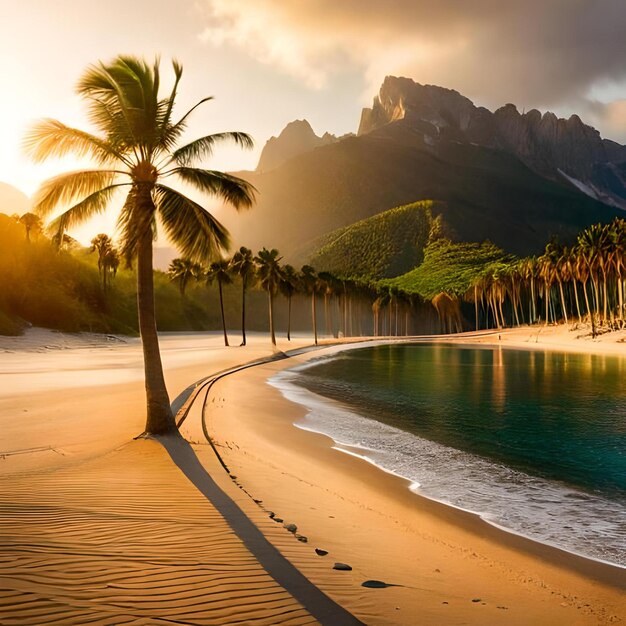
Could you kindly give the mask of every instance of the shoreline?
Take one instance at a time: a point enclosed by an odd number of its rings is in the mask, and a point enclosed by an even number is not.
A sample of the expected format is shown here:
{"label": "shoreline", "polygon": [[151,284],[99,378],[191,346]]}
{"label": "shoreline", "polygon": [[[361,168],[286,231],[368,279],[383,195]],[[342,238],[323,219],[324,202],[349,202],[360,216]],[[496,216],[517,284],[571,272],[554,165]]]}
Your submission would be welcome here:
{"label": "shoreline", "polygon": [[[297,374],[312,365],[321,357],[315,356],[304,363],[285,369],[269,378],[267,383],[279,390],[285,399],[303,408],[306,417],[295,421],[294,426],[304,431],[330,437],[333,449],[362,460],[380,470],[407,482],[407,488],[415,495],[475,516],[488,525],[526,540],[590,562],[624,571],[619,575],[626,575],[626,563],[601,557],[598,552],[585,552],[583,542],[577,547],[566,541],[559,544],[558,537],[564,538],[565,525],[559,533],[542,537],[540,533],[533,535],[531,526],[527,524],[526,529],[508,525],[499,521],[497,515],[503,509],[472,507],[471,502],[457,502],[447,499],[449,494],[444,490],[422,490],[422,478],[407,472],[405,463],[394,463],[394,459],[389,457],[389,448],[379,448],[380,437],[403,437],[403,430],[368,416],[367,410],[362,411],[343,404],[340,400],[321,395],[298,383]],[[518,470],[521,480],[543,481],[554,497],[565,491],[567,496],[575,496],[582,490],[579,486],[557,481],[551,484],[549,480],[535,477],[522,470]],[[445,346],[457,346],[458,348],[520,350],[519,346],[507,345],[478,345],[458,339],[453,342],[438,341],[428,342],[421,340],[411,345],[427,344]],[[333,421],[322,416],[336,413],[334,420],[347,420],[348,429],[344,426],[338,430],[332,426]],[[373,430],[365,424],[371,419],[382,431],[372,439],[367,433]],[[448,444],[430,442],[444,453],[456,450]],[[345,350],[362,349],[362,344],[345,345]],[[624,553],[616,546],[611,554],[617,559]],[[392,345],[400,342],[367,342],[366,346],[385,344]],[[430,454],[430,450],[418,446],[414,453]],[[559,508],[542,511],[550,515],[558,515]],[[603,576],[603,582],[611,583],[611,572]],[[613,518],[606,509],[607,518],[597,517],[596,522]],[[401,450],[407,442],[405,437],[398,441]],[[408,434],[427,444],[428,439],[422,439],[416,434]],[[351,428],[360,435],[351,439]],[[564,500],[555,500],[554,504],[564,505]],[[613,513],[619,519],[622,509]],[[491,472],[485,474],[483,469],[483,478],[488,479]],[[577,569],[583,572],[584,566],[578,564]],[[517,499],[523,496],[523,492],[516,495]],[[487,460],[499,466],[500,462]],[[614,532],[619,534],[619,529],[615,527]],[[497,497],[497,492],[491,497]]]}
{"label": "shoreline", "polygon": [[[445,536],[459,534],[465,538],[457,547],[457,557],[467,558],[467,545],[481,544],[481,552],[471,551],[479,561],[485,558],[492,568],[503,568],[509,578],[526,580],[520,585],[526,593],[531,586],[535,599],[516,598],[517,607],[528,615],[519,622],[508,612],[507,623],[527,623],[530,604],[541,606],[532,623],[549,624],[558,619],[573,619],[572,623],[616,623],[626,618],[620,603],[620,594],[626,587],[626,568],[535,540],[487,521],[477,514],[412,491],[410,480],[381,468],[353,453],[341,450],[331,437],[296,425],[307,413],[305,408],[284,398],[278,389],[271,388],[267,381],[281,370],[294,367],[315,358],[347,349],[357,349],[371,344],[416,340],[411,338],[373,338],[357,343],[342,343],[255,368],[256,372],[239,372],[227,378],[214,393],[221,409],[213,411],[211,434],[243,486],[256,499],[260,499],[281,516],[313,527],[321,522],[319,514],[311,514],[303,503],[288,503],[275,493],[290,490],[287,483],[308,484],[308,492],[319,490],[333,494],[326,511],[331,518],[337,499],[356,499],[347,509],[355,519],[363,514],[363,509],[374,508],[380,517],[381,511],[369,501],[384,501],[384,507],[398,509],[392,527],[406,523],[402,516],[414,518],[410,523],[412,536],[421,532],[413,527],[428,518],[429,526],[441,524],[447,526]],[[477,347],[523,348],[562,351],[561,343],[528,345],[519,331],[500,331],[501,339],[493,332],[471,336],[419,338],[420,342],[461,344]],[[502,623],[502,614],[482,615],[476,621],[468,616],[468,608],[463,609],[449,622],[445,615],[451,614],[449,601],[444,600],[424,623],[456,623],[456,619],[469,619],[468,623]],[[382,606],[372,623],[411,624],[411,620],[386,621],[396,607]],[[416,598],[423,605],[421,594],[397,593],[396,603],[405,603],[409,611],[417,610]],[[371,558],[361,559],[360,554],[369,543],[363,535],[360,549],[348,551],[353,563],[374,564]],[[621,354],[622,345],[614,352],[603,350],[604,345],[573,347],[576,352]],[[319,531],[319,542],[332,542],[331,523]],[[258,397],[254,407],[238,398],[245,391]],[[446,543],[437,531],[432,531],[427,541]],[[283,470],[272,469],[264,458],[268,453]],[[500,591],[509,593],[520,584],[502,585],[500,580]],[[406,533],[396,533],[395,543],[406,543]],[[388,580],[382,576],[386,569],[382,573],[370,573],[370,578]],[[575,608],[573,617],[561,615],[569,607]],[[377,515],[367,515],[360,523],[366,525]],[[463,565],[464,579],[473,575]],[[407,570],[404,564],[396,562],[396,569]],[[463,586],[469,590],[473,585],[466,580]],[[514,610],[510,598],[506,610]],[[537,331],[525,328],[526,335]],[[275,474],[290,476],[288,481]],[[490,579],[491,588],[499,582]],[[299,465],[307,466],[305,476],[302,469]],[[316,499],[316,509],[323,504]],[[248,440],[252,431],[254,442]],[[385,527],[386,534],[394,529]],[[303,436],[293,435],[298,430]]]}

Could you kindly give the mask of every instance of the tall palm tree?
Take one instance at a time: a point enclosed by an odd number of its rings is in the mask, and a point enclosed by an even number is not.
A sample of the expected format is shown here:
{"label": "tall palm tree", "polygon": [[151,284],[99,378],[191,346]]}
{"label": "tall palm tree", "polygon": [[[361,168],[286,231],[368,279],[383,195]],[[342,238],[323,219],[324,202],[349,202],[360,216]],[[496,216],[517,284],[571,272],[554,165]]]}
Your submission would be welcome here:
{"label": "tall palm tree", "polygon": [[231,260],[230,267],[232,272],[241,278],[242,284],[242,339],[241,346],[246,346],[246,293],[249,282],[254,279],[255,271],[256,271],[252,251],[247,248],[242,246],[233,256]]}
{"label": "tall palm tree", "polygon": [[39,215],[48,216],[61,206],[70,206],[53,222],[59,234],[103,211],[119,190],[127,193],[118,220],[122,252],[127,259],[136,258],[138,315],[144,358],[147,410],[146,433],[158,434],[176,430],[164,379],[155,320],[152,252],[158,218],[168,236],[185,257],[198,261],[208,261],[230,244],[227,230],[202,206],[166,184],[172,176],[206,194],[217,196],[239,209],[252,206],[254,189],[242,179],[218,171],[192,167],[199,159],[210,156],[216,144],[228,138],[244,148],[252,147],[252,140],[247,134],[236,132],[219,133],[205,136],[177,148],[192,110],[212,98],[203,98],[176,122],[172,116],[183,67],[176,61],[172,62],[174,77],[172,91],[164,97],[159,96],[160,76],[158,60],[151,66],[143,60],[129,56],[119,56],[108,63],[100,62],[87,68],[77,86],[77,93],[85,99],[90,121],[96,129],[96,135],[69,127],[57,120],[47,119],[38,122],[25,137],[25,148],[37,162],[71,153],[93,158],[101,168],[75,171],[55,177],[43,183],[36,195],[34,206]]}
{"label": "tall palm tree", "polygon": [[303,288],[305,292],[311,295],[312,311],[312,327],[314,335],[314,342],[316,346],[318,343],[317,321],[316,306],[316,301],[319,284],[318,278],[314,268],[309,265],[302,266],[300,275]]}
{"label": "tall palm tree", "polygon": [[257,255],[254,259],[257,269],[257,275],[259,283],[268,294],[270,335],[272,344],[276,346],[273,310],[273,300],[275,296],[282,279],[282,270],[280,264],[281,258],[277,249],[268,250],[264,247]]}
{"label": "tall palm tree", "polygon": [[299,277],[294,267],[288,264],[282,267],[282,275],[279,287],[282,294],[287,298],[288,304],[287,340],[290,341],[291,327],[291,322],[292,298],[299,286]]}
{"label": "tall palm tree", "polygon": [[615,275],[615,279],[617,294],[618,315],[620,326],[623,326],[624,320],[624,288],[625,284],[624,275],[626,271],[626,221],[622,218],[615,218],[611,224],[609,234],[614,251],[612,258],[613,271]]}
{"label": "tall palm tree", "polygon": [[200,264],[187,258],[176,258],[171,261],[167,272],[170,278],[170,280],[178,284],[180,294],[184,299],[187,287],[191,281],[196,281],[200,279],[203,273],[203,268]]}
{"label": "tall palm tree", "polygon": [[[582,231],[579,235],[577,241],[577,245],[579,253],[586,264],[589,275],[595,296],[595,304],[596,314],[600,319],[600,299],[599,276],[599,269],[604,266],[603,258],[604,250],[606,243],[606,235],[601,224],[595,224]],[[592,334],[596,334],[592,327]],[[592,317],[594,313],[590,311]]]}
{"label": "tall palm tree", "polygon": [[118,250],[112,247],[106,251],[102,260],[103,284],[105,292],[108,285],[108,276],[115,278],[120,264],[120,258]]}
{"label": "tall palm tree", "polygon": [[223,285],[227,285],[232,283],[232,280],[230,272],[230,261],[226,259],[221,259],[210,264],[206,274],[207,283],[210,284],[217,281],[218,287],[224,342],[225,346],[229,346],[225,318],[223,299]]}
{"label": "tall palm tree", "polygon": [[90,252],[97,252],[98,256],[98,270],[102,283],[103,291],[106,291],[107,285],[107,275],[114,264],[116,273],[119,263],[119,258],[114,248],[112,239],[106,233],[100,233],[91,240]]}

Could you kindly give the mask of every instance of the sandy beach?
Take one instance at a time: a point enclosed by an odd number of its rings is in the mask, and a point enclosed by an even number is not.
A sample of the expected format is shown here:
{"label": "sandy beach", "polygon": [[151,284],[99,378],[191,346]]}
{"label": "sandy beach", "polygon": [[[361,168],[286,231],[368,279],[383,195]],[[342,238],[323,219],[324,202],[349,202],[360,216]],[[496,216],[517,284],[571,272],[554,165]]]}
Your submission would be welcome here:
{"label": "sandy beach", "polygon": [[[95,336],[67,336],[34,329],[22,338],[0,338],[0,485],[0,624],[82,623],[287,624],[316,623],[311,613],[263,568],[211,503],[183,473],[165,447],[155,441],[133,439],[143,428],[143,389],[140,346],[136,339]],[[246,369],[221,378],[209,389],[204,423],[201,411],[202,393],[180,429],[203,468],[274,546],[315,586],[365,624],[612,624],[625,622],[626,570],[590,561],[501,531],[472,515],[412,494],[406,481],[381,471],[365,461],[335,450],[330,438],[294,427],[305,411],[266,382],[276,372],[341,347],[333,346]],[[161,339],[168,386],[173,399],[195,381],[228,368],[273,355],[267,337],[254,336],[246,348],[220,346],[219,335],[168,335]],[[583,329],[538,328],[460,336],[448,340],[531,349],[559,349],[604,354],[626,354],[625,332],[585,339]],[[230,473],[225,472],[205,438],[203,422]],[[307,337],[289,342],[278,340],[281,351],[307,346]],[[363,588],[366,580],[385,581],[387,588]],[[335,561],[351,565],[351,571],[332,570]],[[285,524],[297,524],[297,531],[290,533]],[[319,557],[314,548],[329,552]]]}

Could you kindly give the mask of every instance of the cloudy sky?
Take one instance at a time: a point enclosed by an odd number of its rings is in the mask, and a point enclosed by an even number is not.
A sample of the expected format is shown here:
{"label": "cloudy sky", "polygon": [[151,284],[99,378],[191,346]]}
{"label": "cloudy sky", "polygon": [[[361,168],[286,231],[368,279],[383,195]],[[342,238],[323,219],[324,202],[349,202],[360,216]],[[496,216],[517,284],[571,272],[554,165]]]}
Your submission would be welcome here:
{"label": "cloudy sky", "polygon": [[180,112],[205,95],[214,95],[215,100],[201,108],[190,126],[190,136],[225,130],[242,130],[253,134],[258,148],[250,154],[227,148],[216,154],[211,166],[227,169],[253,169],[264,142],[293,119],[308,118],[317,134],[355,132],[362,107],[369,105],[385,75],[405,75],[419,82],[447,86],[492,109],[511,101],[523,108],[549,109],[566,116],[576,111],[604,135],[626,143],[626,2],[620,0],[186,0],[0,0],[0,179],[31,195],[43,178],[74,165],[70,162],[32,166],[20,153],[21,136],[34,118],[55,117],[69,124],[87,127],[74,86],[86,64],[122,53],[162,58],[162,72],[173,56],[186,68],[181,86]]}

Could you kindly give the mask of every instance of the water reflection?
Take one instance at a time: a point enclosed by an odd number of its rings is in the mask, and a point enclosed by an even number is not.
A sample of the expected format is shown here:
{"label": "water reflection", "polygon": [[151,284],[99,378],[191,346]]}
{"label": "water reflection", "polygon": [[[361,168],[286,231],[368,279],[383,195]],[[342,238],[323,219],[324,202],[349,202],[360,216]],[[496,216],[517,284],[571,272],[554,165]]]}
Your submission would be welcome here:
{"label": "water reflection", "polygon": [[437,345],[389,345],[346,352],[340,357],[309,368],[303,372],[303,384],[314,391],[349,404],[384,422],[435,441],[506,463],[534,474],[554,478],[591,489],[626,490],[626,386],[621,383],[625,368],[624,359],[617,357],[511,350],[504,348],[467,348],[441,344]]}

